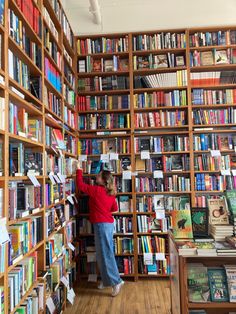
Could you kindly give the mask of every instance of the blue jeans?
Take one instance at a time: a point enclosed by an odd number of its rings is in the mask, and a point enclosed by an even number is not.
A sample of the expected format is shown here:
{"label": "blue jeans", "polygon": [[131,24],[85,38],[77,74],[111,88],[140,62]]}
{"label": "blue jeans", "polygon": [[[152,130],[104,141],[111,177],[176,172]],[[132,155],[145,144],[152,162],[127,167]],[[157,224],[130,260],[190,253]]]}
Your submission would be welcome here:
{"label": "blue jeans", "polygon": [[113,223],[95,223],[94,225],[95,243],[96,253],[98,266],[100,271],[101,278],[104,286],[115,286],[121,282],[121,280],[116,262],[114,253],[113,248],[113,234],[114,228]]}

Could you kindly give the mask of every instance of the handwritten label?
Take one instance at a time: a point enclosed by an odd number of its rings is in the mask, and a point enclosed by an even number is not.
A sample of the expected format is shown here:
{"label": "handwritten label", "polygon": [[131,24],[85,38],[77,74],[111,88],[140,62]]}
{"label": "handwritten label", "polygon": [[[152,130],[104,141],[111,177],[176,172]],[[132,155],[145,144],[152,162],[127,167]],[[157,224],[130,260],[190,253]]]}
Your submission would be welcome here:
{"label": "handwritten label", "polygon": [[144,160],[149,160],[150,158],[150,152],[148,151],[141,151],[141,159]]}
{"label": "handwritten label", "polygon": [[119,160],[119,154],[117,153],[110,153],[110,160]]}
{"label": "handwritten label", "polygon": [[123,171],[122,174],[122,179],[125,180],[131,180],[132,172],[130,171]]}
{"label": "handwritten label", "polygon": [[211,150],[210,152],[212,157],[220,157],[221,155],[221,154],[220,150]]}
{"label": "handwritten label", "polygon": [[163,171],[157,170],[156,169],[153,173],[153,177],[156,178],[163,178]]}
{"label": "handwritten label", "polygon": [[144,265],[153,265],[153,254],[151,253],[144,253],[143,256]]}

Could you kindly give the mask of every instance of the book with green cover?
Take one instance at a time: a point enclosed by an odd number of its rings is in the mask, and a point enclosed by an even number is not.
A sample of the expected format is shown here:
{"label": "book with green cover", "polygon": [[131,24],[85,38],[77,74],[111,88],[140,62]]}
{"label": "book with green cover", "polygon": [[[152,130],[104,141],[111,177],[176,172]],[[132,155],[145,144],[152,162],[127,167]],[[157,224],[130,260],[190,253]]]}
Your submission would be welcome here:
{"label": "book with green cover", "polygon": [[231,190],[233,191],[226,191],[226,197],[228,205],[228,207],[231,213],[236,216],[236,190]]}
{"label": "book with green cover", "polygon": [[208,280],[207,267],[200,263],[189,263],[187,266],[187,274],[188,292],[189,302],[205,302],[209,301],[210,294],[210,290]]}
{"label": "book with green cover", "polygon": [[227,279],[225,269],[221,267],[217,267],[219,268],[208,268],[208,276],[210,288],[211,301],[214,302],[228,302],[229,300],[228,290],[227,283]]}
{"label": "book with green cover", "polygon": [[186,209],[184,210],[173,210],[171,214],[172,216],[173,233],[175,238],[178,239],[192,239],[193,237],[192,227],[191,214],[190,210]]}

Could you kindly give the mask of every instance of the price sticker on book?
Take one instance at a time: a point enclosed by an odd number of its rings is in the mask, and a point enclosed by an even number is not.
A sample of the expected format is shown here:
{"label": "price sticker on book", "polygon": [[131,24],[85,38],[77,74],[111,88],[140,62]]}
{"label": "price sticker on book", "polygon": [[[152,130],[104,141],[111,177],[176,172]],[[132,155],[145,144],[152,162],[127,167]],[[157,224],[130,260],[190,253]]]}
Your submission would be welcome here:
{"label": "price sticker on book", "polygon": [[153,253],[144,253],[143,256],[144,265],[153,265]]}
{"label": "price sticker on book", "polygon": [[220,150],[210,150],[211,156],[214,157],[221,157],[221,153]]}
{"label": "price sticker on book", "polygon": [[60,280],[62,282],[66,288],[69,286],[69,282],[68,277],[67,279],[64,275]]}
{"label": "price sticker on book", "polygon": [[221,175],[224,176],[230,176],[231,174],[231,173],[230,169],[225,169],[227,170],[221,170]]}
{"label": "price sticker on book", "polygon": [[75,249],[74,245],[70,242],[69,241],[68,246],[72,251],[75,251]]}
{"label": "price sticker on book", "polygon": [[157,170],[156,169],[153,173],[153,177],[156,178],[163,178],[163,171]]}
{"label": "price sticker on book", "polygon": [[109,163],[109,154],[101,154],[100,157],[101,162],[104,163]]}
{"label": "price sticker on book", "polygon": [[63,175],[59,172],[57,175],[61,182],[61,183],[65,183],[67,181],[65,180],[66,176],[64,175]]}
{"label": "price sticker on book", "polygon": [[132,174],[132,172],[128,170],[127,171],[123,171],[122,174],[122,179],[125,180],[131,180]]}
{"label": "price sticker on book", "polygon": [[144,160],[149,160],[150,158],[150,152],[148,151],[141,151],[141,159]]}
{"label": "price sticker on book", "polygon": [[54,178],[57,184],[58,182],[58,184],[62,183],[58,176],[56,175],[54,175]]}
{"label": "price sticker on book", "polygon": [[119,154],[117,153],[110,153],[110,160],[119,160]]}
{"label": "price sticker on book", "polygon": [[53,186],[54,185],[56,184],[55,178],[54,180],[54,175],[51,171],[48,176]]}
{"label": "price sticker on book", "polygon": [[74,205],[74,201],[72,195],[68,195],[70,196],[67,196],[67,200],[73,205]]}
{"label": "price sticker on book", "polygon": [[231,171],[233,176],[236,176],[236,169],[232,169]]}
{"label": "price sticker on book", "polygon": [[156,218],[157,219],[164,219],[165,217],[165,210],[155,210]]}
{"label": "price sticker on book", "polygon": [[87,155],[79,155],[79,161],[81,162],[85,161],[86,163],[87,159]]}
{"label": "price sticker on book", "polygon": [[96,262],[96,253],[94,252],[87,252],[87,262],[89,262],[87,263]]}
{"label": "price sticker on book", "polygon": [[51,297],[49,297],[48,299],[47,297],[46,304],[48,309],[51,314],[53,314],[56,309],[53,301]]}
{"label": "price sticker on book", "polygon": [[75,294],[73,288],[69,289],[67,291],[67,300],[73,305],[74,304]]}

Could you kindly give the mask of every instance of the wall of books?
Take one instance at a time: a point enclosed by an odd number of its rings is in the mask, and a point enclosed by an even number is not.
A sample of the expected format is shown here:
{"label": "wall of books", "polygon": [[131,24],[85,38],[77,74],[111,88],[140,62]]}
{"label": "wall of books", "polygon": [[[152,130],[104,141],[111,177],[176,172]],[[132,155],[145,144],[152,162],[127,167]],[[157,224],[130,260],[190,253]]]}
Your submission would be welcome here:
{"label": "wall of books", "polygon": [[72,165],[77,156],[77,119],[75,97],[75,77],[74,66],[75,56],[72,32],[60,2],[56,0],[23,0],[0,0],[0,174],[0,223],[1,227],[0,248],[0,288],[1,294],[0,309],[1,313],[60,313],[66,306],[67,300],[74,302],[74,292],[72,285],[76,278],[76,266],[74,262],[76,251],[73,243],[76,233],[76,220],[77,200],[75,196],[74,171]]}
{"label": "wall of books", "polygon": [[[96,173],[103,169],[110,169],[114,174],[117,191],[117,201],[119,205],[119,212],[115,213],[114,248],[120,272],[123,276],[137,278],[145,276],[168,277],[170,272],[169,265],[168,230],[172,229],[177,237],[192,237],[192,229],[190,214],[190,207],[207,207],[210,199],[225,200],[225,190],[235,190],[235,111],[236,27],[217,27],[205,29],[183,29],[135,33],[98,35],[77,37],[77,60],[79,129],[80,137],[79,157],[88,182],[93,182]],[[92,226],[88,222],[86,196],[80,199],[79,232],[81,244],[80,253],[80,272],[82,276],[89,276],[95,281],[97,272],[95,261],[88,257],[94,249]],[[213,237],[217,232],[215,227],[210,227]]]}

